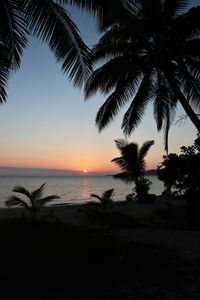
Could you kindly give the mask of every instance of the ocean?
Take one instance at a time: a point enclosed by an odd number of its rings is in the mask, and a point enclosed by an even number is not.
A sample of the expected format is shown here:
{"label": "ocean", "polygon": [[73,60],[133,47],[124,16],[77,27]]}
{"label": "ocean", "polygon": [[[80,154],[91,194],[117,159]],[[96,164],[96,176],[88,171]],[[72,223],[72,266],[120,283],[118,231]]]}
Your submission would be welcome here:
{"label": "ocean", "polygon": [[[11,195],[16,194],[11,190],[16,186],[21,185],[27,189],[31,191],[46,183],[44,191],[44,196],[52,195],[52,194],[60,196],[60,199],[55,200],[50,203],[52,204],[77,203],[81,203],[90,201],[96,199],[90,197],[90,194],[93,193],[100,195],[106,190],[109,189],[114,188],[114,201],[125,200],[126,195],[132,192],[133,185],[128,185],[118,180],[113,179],[112,176],[90,176],[87,175],[83,176],[77,176],[55,177],[16,177],[12,176],[6,177],[0,177],[0,207],[5,207],[4,201]],[[149,192],[158,195],[163,192],[163,184],[156,176],[152,175],[153,176],[146,176],[153,183]]]}

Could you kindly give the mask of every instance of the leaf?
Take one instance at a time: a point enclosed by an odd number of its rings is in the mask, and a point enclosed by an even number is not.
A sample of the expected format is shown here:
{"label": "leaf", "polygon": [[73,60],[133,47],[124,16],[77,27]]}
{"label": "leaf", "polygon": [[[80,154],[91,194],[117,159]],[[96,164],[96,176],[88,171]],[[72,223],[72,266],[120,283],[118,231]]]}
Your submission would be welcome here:
{"label": "leaf", "polygon": [[37,37],[46,43],[48,43],[51,50],[54,54],[58,62],[62,62],[62,72],[69,74],[70,80],[73,80],[75,86],[81,87],[83,83],[87,78],[91,71],[91,66],[89,58],[90,53],[90,49],[86,46],[81,38],[78,30],[75,24],[71,19],[66,11],[61,6],[56,3],[52,1],[42,0],[44,1],[29,1],[26,11],[27,15],[27,19],[29,26],[30,31]]}
{"label": "leaf", "polygon": [[90,196],[98,199],[101,201],[102,199],[99,195],[95,194],[90,194]]}
{"label": "leaf", "polygon": [[111,199],[112,195],[113,197],[114,189],[110,189],[105,191],[104,191],[102,195],[102,198],[105,199]]}
{"label": "leaf", "polygon": [[11,206],[22,206],[26,208],[29,208],[28,204],[23,200],[15,196],[11,196],[5,201],[5,205],[10,207]]}
{"label": "leaf", "polygon": [[44,188],[46,183],[43,183],[40,187],[32,192],[31,193],[31,197],[33,201],[33,202],[39,200],[41,197],[43,193]]}
{"label": "leaf", "polygon": [[24,1],[22,0],[14,1],[8,0],[6,1],[0,1],[0,27],[1,31],[0,42],[8,49],[9,53],[9,57],[11,64],[11,69],[15,69],[19,68],[21,62],[21,58],[24,49],[27,45],[27,34],[28,34],[26,22],[24,18]]}
{"label": "leaf", "polygon": [[115,179],[118,179],[128,184],[130,184],[135,181],[135,176],[134,178],[133,174],[127,172],[124,172],[116,174],[112,177]]}
{"label": "leaf", "polygon": [[50,202],[56,199],[59,199],[60,197],[56,195],[49,195],[51,196],[47,196],[43,198],[41,198],[36,201],[36,206],[37,206],[41,207]]}
{"label": "leaf", "polygon": [[17,186],[13,188],[13,191],[24,195],[28,197],[30,199],[31,199],[31,195],[27,189],[26,189],[22,186]]}

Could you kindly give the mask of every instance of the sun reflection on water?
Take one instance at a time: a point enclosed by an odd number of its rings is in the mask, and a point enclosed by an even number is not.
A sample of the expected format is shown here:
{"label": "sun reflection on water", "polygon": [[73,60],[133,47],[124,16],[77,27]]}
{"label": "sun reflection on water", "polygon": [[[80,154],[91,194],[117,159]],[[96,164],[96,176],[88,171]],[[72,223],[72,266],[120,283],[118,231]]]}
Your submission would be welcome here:
{"label": "sun reflection on water", "polygon": [[82,179],[82,182],[80,186],[80,199],[86,199],[90,198],[90,193],[89,189],[88,178],[86,178],[86,177]]}

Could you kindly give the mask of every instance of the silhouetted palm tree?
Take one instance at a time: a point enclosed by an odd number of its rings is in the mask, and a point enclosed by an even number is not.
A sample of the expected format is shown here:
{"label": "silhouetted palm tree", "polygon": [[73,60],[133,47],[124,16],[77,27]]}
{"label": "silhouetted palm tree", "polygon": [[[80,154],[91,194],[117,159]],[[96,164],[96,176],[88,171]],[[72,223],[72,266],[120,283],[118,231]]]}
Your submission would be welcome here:
{"label": "silhouetted palm tree", "polygon": [[105,211],[109,211],[111,208],[113,204],[113,199],[112,199],[114,191],[114,189],[110,189],[105,191],[104,191],[102,195],[103,196],[100,196],[96,194],[92,194],[89,196],[96,198],[101,201],[102,206]]}
{"label": "silhouetted palm tree", "polygon": [[55,199],[61,198],[60,197],[56,195],[52,195],[44,197],[42,197],[45,184],[44,182],[38,189],[37,189],[31,192],[30,192],[25,188],[21,186],[17,186],[12,190],[15,192],[23,195],[27,197],[29,202],[27,202],[24,200],[16,196],[11,196],[5,201],[5,205],[8,206],[20,206],[24,207],[29,210],[30,209],[31,209],[33,216],[33,222],[37,221],[36,220],[36,216],[41,207]]}
{"label": "silhouetted palm tree", "polygon": [[186,12],[186,8],[190,1],[188,0],[127,0],[125,1],[115,0],[124,4],[120,14],[114,12],[101,21],[100,28],[104,33],[99,42],[93,49],[93,62],[98,62],[104,59],[104,64],[96,69],[90,77],[85,88],[85,97],[88,98],[99,90],[104,94],[109,95],[105,102],[99,110],[96,117],[96,122],[100,131],[106,127],[114,118],[118,112],[128,101],[132,101],[123,118],[122,127],[125,134],[129,136],[139,123],[143,116],[148,103],[152,101],[154,106],[154,117],[156,121],[158,130],[164,127],[166,138],[166,149],[167,147],[167,141],[168,131],[173,120],[178,101],[181,105],[200,133],[200,121],[194,110],[200,105],[200,7],[193,8]]}
{"label": "silhouetted palm tree", "polygon": [[154,141],[153,140],[144,142],[140,149],[136,143],[129,143],[122,139],[120,139],[115,141],[117,148],[120,150],[121,156],[113,159],[112,162],[114,162],[123,172],[117,174],[113,176],[115,179],[119,179],[125,182],[126,183],[130,184],[133,182],[135,183],[138,200],[140,200],[140,188],[141,184],[139,184],[144,182],[145,162],[144,158],[147,154],[150,148],[154,143]]}
{"label": "silhouetted palm tree", "polygon": [[56,57],[57,61],[62,63],[62,71],[69,74],[70,80],[73,80],[76,86],[81,86],[91,71],[91,65],[89,61],[89,49],[85,44],[81,38],[78,30],[75,24],[70,17],[69,13],[66,11],[62,5],[71,1],[35,0],[0,0],[0,103],[5,102],[7,96],[6,91],[6,87],[9,76],[12,71],[17,69],[20,65],[23,52],[28,43],[27,40],[28,35],[31,34],[38,38],[43,42],[47,43],[50,49]]}

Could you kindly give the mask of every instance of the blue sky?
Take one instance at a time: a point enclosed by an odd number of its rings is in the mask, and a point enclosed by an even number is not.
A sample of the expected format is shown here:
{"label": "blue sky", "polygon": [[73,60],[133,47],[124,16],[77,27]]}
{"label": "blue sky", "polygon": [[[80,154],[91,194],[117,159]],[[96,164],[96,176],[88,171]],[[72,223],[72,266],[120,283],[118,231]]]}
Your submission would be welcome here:
{"label": "blue sky", "polygon": [[[124,110],[117,117],[100,135],[95,125],[95,116],[104,99],[102,95],[97,95],[84,103],[83,91],[74,88],[67,76],[61,73],[60,67],[46,45],[42,44],[31,37],[29,46],[24,53],[20,70],[13,75],[9,83],[7,103],[0,107],[0,131],[1,147],[0,166],[37,167],[53,168],[95,171],[107,171],[116,169],[110,161],[119,154],[113,140],[124,137],[120,127]],[[129,139],[141,145],[144,141],[154,139],[156,143],[151,149],[147,158],[147,168],[155,168],[161,160],[164,153],[163,142],[163,133],[158,134],[156,128],[151,106],[149,106],[143,121]],[[170,152],[178,152],[180,146],[192,144],[196,136],[196,130],[188,119],[183,125],[173,125],[170,132],[169,145]],[[72,18],[81,30],[82,36],[89,46],[94,44],[97,40],[97,33],[91,17],[73,8],[70,8]],[[178,108],[177,117],[183,114],[182,110]],[[196,6],[200,1],[192,1]]]}

